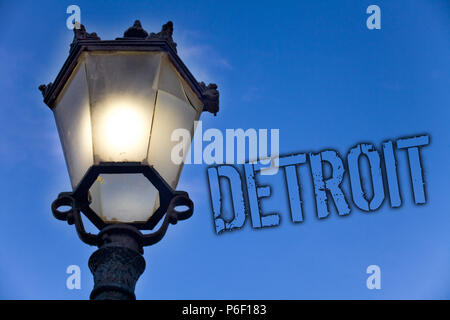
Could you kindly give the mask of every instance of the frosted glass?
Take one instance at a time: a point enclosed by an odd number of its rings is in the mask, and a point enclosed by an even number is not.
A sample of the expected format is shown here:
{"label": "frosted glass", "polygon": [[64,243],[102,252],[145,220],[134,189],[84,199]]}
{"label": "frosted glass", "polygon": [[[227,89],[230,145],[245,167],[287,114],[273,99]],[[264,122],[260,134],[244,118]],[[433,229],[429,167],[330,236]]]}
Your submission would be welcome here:
{"label": "frosted glass", "polygon": [[90,189],[90,194],[92,201],[90,206],[100,217],[105,222],[122,222],[126,223],[141,222],[146,222],[159,207],[159,194],[156,188],[150,182],[147,178],[140,174],[101,174],[97,179]]}
{"label": "frosted glass", "polygon": [[53,110],[69,174],[72,187],[75,188],[88,169],[93,163],[92,141],[88,91],[86,80],[85,67],[84,61],[81,61],[74,71],[72,75],[59,97]]}
{"label": "frosted glass", "polygon": [[192,90],[186,82],[182,79],[181,78],[182,87],[183,85],[184,92],[187,98],[187,100],[198,112],[202,112],[204,104],[203,103]]}
{"label": "frosted glass", "polygon": [[161,53],[145,53],[122,52],[118,53],[90,53],[87,57],[87,74],[91,106],[94,163],[105,162],[143,162],[147,155],[149,138],[151,129],[156,93],[155,86],[161,58]]}
{"label": "frosted glass", "polygon": [[175,129],[182,128],[189,130],[192,138],[194,122],[198,117],[199,113],[185,101],[181,100],[174,96],[163,91],[158,91],[154,120],[150,141],[148,160],[149,164],[154,166],[161,176],[174,188],[177,184],[182,165],[173,163],[171,159],[171,149],[180,142],[175,141],[171,141],[171,137],[172,133]]}
{"label": "frosted glass", "polygon": [[172,94],[180,99],[185,100],[186,98],[180,82],[180,77],[174,66],[171,63],[167,55],[168,54],[164,54],[161,59],[160,73],[159,76],[158,89],[163,90],[168,93]]}

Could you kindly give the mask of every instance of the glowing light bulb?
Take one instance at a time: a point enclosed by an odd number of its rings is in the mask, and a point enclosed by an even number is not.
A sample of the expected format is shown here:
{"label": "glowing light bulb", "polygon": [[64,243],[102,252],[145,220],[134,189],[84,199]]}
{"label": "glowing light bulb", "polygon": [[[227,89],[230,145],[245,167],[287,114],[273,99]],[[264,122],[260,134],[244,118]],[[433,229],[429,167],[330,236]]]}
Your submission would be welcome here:
{"label": "glowing light bulb", "polygon": [[102,120],[101,132],[103,137],[102,142],[107,150],[107,153],[112,156],[111,161],[136,161],[137,155],[142,154],[144,158],[147,149],[149,134],[148,111],[143,108],[141,104],[123,99],[115,100],[111,99],[107,106],[105,114]]}

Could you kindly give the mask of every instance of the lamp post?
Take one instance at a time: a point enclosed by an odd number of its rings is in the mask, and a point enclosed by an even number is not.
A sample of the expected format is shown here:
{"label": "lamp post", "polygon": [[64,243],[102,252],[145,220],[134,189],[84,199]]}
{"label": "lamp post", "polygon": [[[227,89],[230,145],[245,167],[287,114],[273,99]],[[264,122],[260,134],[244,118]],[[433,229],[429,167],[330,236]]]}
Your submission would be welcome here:
{"label": "lamp post", "polygon": [[[176,142],[171,141],[171,131],[180,128],[188,129],[193,137],[194,123],[204,110],[216,114],[219,108],[219,95],[216,84],[198,83],[178,56],[175,43],[172,38],[173,24],[169,22],[163,26],[161,32],[148,34],[137,20],[134,25],[124,32],[123,37],[112,40],[101,40],[96,33],[87,33],[83,25],[76,26],[69,56],[53,83],[39,86],[46,103],[53,112],[61,141],[73,191],[61,193],[52,204],[52,212],[56,218],[75,225],[78,236],[84,242],[98,247],[89,260],[89,266],[94,278],[94,288],[89,298],[96,300],[109,299],[135,299],[134,291],[136,282],[145,269],[145,261],[142,255],[144,246],[152,245],[161,240],[169,225],[188,218],[192,215],[194,206],[187,193],[175,190],[183,165],[171,162],[171,149]],[[101,231],[97,234],[88,233],[83,226],[82,213]],[[70,207],[62,212],[61,207]],[[142,230],[153,230],[144,234]],[[159,228],[155,228],[163,218]]]}

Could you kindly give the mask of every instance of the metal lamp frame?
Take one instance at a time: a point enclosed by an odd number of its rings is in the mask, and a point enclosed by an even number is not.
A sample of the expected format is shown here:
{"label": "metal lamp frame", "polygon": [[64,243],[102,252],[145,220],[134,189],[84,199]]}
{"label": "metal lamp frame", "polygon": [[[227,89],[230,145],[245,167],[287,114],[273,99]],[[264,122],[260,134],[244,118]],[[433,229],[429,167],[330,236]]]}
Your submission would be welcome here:
{"label": "metal lamp frame", "polygon": [[[159,174],[153,166],[145,165],[133,162],[115,162],[111,163],[101,163],[98,165],[93,165],[86,173],[83,178],[73,192],[66,192],[60,193],[58,197],[52,204],[52,210],[54,217],[60,220],[67,221],[70,225],[74,224],[80,239],[87,244],[99,246],[102,241],[99,234],[95,235],[86,231],[80,213],[81,211],[100,231],[111,225],[128,225],[140,230],[152,230],[158,223],[166,212],[166,217],[158,230],[149,234],[142,234],[141,242],[142,246],[149,246],[161,240],[165,233],[169,224],[175,224],[180,220],[188,219],[193,213],[194,206],[187,192],[173,190]],[[90,206],[89,194],[89,190],[100,174],[142,174],[155,186],[159,193],[160,201],[160,206],[145,223],[105,223]],[[179,206],[185,206],[188,208],[182,212],[175,209]],[[70,206],[70,210],[60,211],[59,208]]]}

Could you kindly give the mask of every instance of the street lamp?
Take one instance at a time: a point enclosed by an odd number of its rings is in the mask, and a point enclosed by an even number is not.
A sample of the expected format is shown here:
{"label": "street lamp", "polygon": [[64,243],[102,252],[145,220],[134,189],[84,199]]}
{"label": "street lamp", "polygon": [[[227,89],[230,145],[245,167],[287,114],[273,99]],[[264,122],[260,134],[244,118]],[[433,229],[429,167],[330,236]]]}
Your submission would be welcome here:
{"label": "street lamp", "polygon": [[[146,267],[142,255],[144,246],[151,245],[161,240],[170,224],[189,218],[193,212],[193,204],[186,192],[175,191],[183,165],[171,162],[171,150],[176,142],[171,141],[171,133],[178,128],[188,129],[193,136],[194,121],[198,120],[203,110],[216,114],[219,108],[217,85],[198,83],[178,56],[175,43],[172,38],[173,24],[169,22],[163,26],[161,32],[148,34],[137,20],[134,25],[124,32],[123,37],[112,40],[101,40],[96,33],[87,33],[83,25],[77,24],[74,29],[74,39],[70,47],[70,54],[54,82],[39,87],[46,103],[53,112],[58,130],[73,191],[61,193],[52,205],[52,212],[56,218],[75,225],[79,238],[85,243],[99,247],[89,259],[89,265],[94,277],[94,287],[90,299],[135,299],[134,289],[136,282]],[[84,214],[100,231],[97,235],[85,231],[80,213]],[[163,221],[157,230],[144,235],[140,230],[153,230],[164,216]],[[70,209],[62,211],[63,206]]]}

